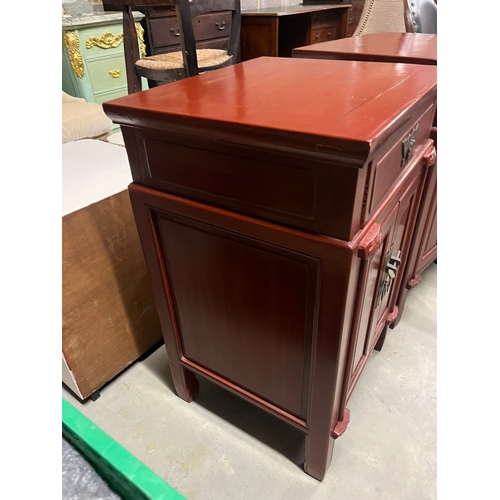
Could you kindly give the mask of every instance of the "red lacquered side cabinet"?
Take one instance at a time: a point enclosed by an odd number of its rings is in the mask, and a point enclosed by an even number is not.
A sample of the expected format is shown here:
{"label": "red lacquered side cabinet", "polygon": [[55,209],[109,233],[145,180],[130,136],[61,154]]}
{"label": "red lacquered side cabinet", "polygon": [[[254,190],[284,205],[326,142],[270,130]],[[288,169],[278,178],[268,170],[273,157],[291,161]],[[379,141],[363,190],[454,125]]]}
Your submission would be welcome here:
{"label": "red lacquered side cabinet", "polygon": [[349,421],[348,400],[372,350],[381,348],[389,325],[397,318],[396,293],[403,275],[399,271],[407,260],[427,172],[436,157],[430,134],[436,103],[436,70],[432,67],[341,61],[319,61],[279,58],[261,58],[104,103],[104,110],[122,129],[133,178],[129,191],[145,258],[152,282],[174,384],[179,397],[190,402],[198,392],[197,376],[205,377],[304,432],[306,443],[305,472],[322,481],[331,461],[334,441],[344,432]]}

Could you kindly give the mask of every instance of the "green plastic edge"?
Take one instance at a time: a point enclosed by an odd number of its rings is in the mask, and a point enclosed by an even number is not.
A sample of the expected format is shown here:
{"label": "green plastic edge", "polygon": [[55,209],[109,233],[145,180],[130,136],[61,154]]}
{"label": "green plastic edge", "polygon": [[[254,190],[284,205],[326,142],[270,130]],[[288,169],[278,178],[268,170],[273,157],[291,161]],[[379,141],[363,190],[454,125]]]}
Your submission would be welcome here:
{"label": "green plastic edge", "polygon": [[62,397],[62,432],[64,437],[82,454],[114,491],[126,500],[188,500],[141,462],[66,400]]}

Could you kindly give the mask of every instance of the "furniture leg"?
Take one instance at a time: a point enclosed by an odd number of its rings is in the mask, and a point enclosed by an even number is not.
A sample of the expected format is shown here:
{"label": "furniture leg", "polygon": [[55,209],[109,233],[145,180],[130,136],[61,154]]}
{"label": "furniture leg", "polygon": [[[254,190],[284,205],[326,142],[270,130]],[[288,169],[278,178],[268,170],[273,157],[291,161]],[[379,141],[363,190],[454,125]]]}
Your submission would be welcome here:
{"label": "furniture leg", "polygon": [[100,393],[99,391],[95,391],[89,396],[91,400],[95,402],[96,400],[100,398]]}
{"label": "furniture leg", "polygon": [[382,351],[381,350],[384,344],[386,338],[387,328],[388,330],[388,325],[386,325],[380,335],[378,339],[374,348],[374,350],[378,351]]}
{"label": "furniture leg", "polygon": [[318,480],[322,481],[331,463],[334,443],[334,440],[331,434],[330,426],[325,426],[325,429],[319,430],[315,429],[311,429],[309,434],[306,435],[305,448],[305,456],[304,469],[306,473]]}
{"label": "furniture leg", "polygon": [[194,373],[188,370],[179,364],[169,362],[170,368],[176,392],[179,397],[187,402],[191,402],[195,398],[199,391],[199,383]]}

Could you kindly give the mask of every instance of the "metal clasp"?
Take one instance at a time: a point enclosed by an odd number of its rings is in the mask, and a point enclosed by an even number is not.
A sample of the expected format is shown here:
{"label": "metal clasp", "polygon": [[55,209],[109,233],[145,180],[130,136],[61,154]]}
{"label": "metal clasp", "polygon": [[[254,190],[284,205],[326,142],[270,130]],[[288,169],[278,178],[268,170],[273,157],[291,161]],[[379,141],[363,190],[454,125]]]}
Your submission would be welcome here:
{"label": "metal clasp", "polygon": [[411,156],[411,152],[412,148],[415,143],[416,139],[416,133],[420,125],[417,123],[408,136],[403,139],[402,144],[402,153],[401,168],[403,168],[408,162]]}

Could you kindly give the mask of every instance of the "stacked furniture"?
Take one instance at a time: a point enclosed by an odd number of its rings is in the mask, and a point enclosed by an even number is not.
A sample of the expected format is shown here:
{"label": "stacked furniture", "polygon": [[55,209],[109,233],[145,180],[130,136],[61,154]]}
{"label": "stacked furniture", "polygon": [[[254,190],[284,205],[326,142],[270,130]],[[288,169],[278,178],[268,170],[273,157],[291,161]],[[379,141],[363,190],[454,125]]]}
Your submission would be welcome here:
{"label": "stacked furniture", "polygon": [[350,420],[347,404],[373,348],[381,350],[388,327],[397,317],[396,298],[410,252],[425,183],[436,157],[431,131],[436,109],[436,66],[427,65],[262,57],[105,103],[104,110],[113,121],[121,126],[133,179],[129,192],[156,302],[176,392],[183,400],[190,401],[198,394],[198,376],[205,377],[304,432],[306,443],[305,472],[322,481],[331,461],[334,442],[345,430]]}

